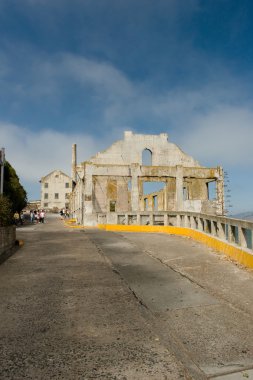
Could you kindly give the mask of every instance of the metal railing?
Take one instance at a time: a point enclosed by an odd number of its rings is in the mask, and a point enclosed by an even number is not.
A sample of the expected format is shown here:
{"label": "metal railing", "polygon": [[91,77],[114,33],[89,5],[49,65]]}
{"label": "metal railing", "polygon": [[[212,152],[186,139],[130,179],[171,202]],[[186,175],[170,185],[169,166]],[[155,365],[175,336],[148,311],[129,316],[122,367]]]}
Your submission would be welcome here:
{"label": "metal railing", "polygon": [[253,251],[252,239],[253,231],[253,222],[226,217],[188,212],[130,212],[126,213],[100,213],[97,215],[98,219],[98,224],[110,224],[133,225],[152,225],[169,226],[184,227],[196,230],[210,235],[214,237],[239,247]]}

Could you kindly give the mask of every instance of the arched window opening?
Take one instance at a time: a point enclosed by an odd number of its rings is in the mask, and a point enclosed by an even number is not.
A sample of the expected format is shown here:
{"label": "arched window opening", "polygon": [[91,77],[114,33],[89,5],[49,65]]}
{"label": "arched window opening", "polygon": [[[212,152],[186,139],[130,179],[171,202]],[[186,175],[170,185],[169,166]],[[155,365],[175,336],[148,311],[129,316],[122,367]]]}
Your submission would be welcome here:
{"label": "arched window opening", "polygon": [[152,151],[146,148],[146,149],[143,150],[142,155],[142,165],[145,166],[152,166]]}

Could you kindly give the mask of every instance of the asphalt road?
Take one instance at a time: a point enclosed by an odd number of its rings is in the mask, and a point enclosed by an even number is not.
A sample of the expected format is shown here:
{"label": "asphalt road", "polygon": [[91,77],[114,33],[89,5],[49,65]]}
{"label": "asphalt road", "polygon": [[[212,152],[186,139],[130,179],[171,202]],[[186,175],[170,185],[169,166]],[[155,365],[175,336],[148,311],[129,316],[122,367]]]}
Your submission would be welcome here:
{"label": "asphalt road", "polygon": [[80,230],[65,228],[59,218],[48,218],[46,223],[18,229],[18,237],[24,241],[24,246],[0,266],[0,379],[158,379],[204,379],[211,378],[232,380],[253,378],[253,273],[238,266],[200,244],[180,237],[157,234],[110,233],[93,229]]}

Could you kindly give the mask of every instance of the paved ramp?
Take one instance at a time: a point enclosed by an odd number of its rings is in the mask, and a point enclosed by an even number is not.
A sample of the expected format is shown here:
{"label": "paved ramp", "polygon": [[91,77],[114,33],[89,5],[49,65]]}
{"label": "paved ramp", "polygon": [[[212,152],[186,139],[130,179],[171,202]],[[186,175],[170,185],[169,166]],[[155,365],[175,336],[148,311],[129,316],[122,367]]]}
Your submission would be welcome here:
{"label": "paved ramp", "polygon": [[111,233],[94,229],[80,230],[64,228],[63,222],[56,218],[47,220],[47,224],[28,226],[18,230],[18,236],[24,240],[25,245],[0,267],[0,307],[1,311],[0,326],[0,379],[70,379],[163,380],[192,379],[197,380],[211,378],[222,380],[252,379],[253,375],[253,278],[252,272],[238,266],[200,244],[184,238],[160,234]]}
{"label": "paved ramp", "polygon": [[181,359],[185,365],[193,368],[192,375],[201,378],[201,372],[210,377],[231,378],[244,378],[252,375],[253,361],[253,279],[252,272],[240,268],[222,256],[215,253],[202,245],[185,238],[160,234],[148,234],[97,232],[90,231],[89,236],[111,261],[116,271],[123,277],[142,304],[147,308],[157,321],[156,328],[160,336],[173,348],[176,355],[181,355]]}

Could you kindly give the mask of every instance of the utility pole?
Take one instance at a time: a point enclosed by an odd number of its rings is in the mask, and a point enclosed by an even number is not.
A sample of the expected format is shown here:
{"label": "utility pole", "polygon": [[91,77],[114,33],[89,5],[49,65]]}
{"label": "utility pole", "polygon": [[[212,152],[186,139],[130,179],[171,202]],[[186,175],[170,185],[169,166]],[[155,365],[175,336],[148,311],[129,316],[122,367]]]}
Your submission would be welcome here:
{"label": "utility pole", "polygon": [[1,167],[0,176],[0,195],[4,194],[3,193],[4,179],[4,173],[5,157],[5,148],[1,148],[0,153],[0,169]]}

